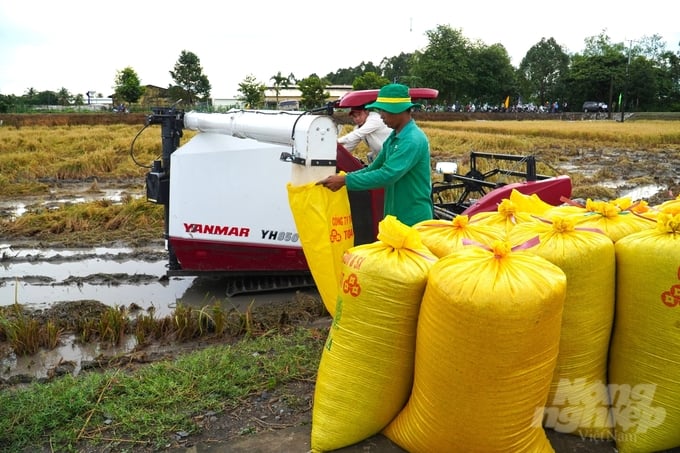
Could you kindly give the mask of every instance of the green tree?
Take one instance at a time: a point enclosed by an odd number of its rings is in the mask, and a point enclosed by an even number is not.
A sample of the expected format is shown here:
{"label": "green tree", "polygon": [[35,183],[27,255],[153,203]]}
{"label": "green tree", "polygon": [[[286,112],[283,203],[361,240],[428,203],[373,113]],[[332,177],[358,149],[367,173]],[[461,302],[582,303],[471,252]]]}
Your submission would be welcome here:
{"label": "green tree", "polygon": [[263,107],[266,87],[263,83],[258,82],[253,75],[248,75],[239,85],[238,92],[242,94],[237,98],[246,104],[247,108],[255,109]]}
{"label": "green tree", "polygon": [[643,56],[638,56],[629,64],[627,79],[627,90],[626,111],[649,111],[658,110],[660,106],[659,91],[660,93],[659,85],[663,79],[653,61],[648,59]]}
{"label": "green tree", "polygon": [[288,76],[283,76],[279,70],[276,75],[272,76],[270,80],[274,81],[273,86],[275,92],[276,102],[276,108],[278,108],[279,102],[279,95],[282,88],[288,88],[290,85],[290,80]]}
{"label": "green tree", "polygon": [[328,73],[325,77],[331,84],[336,85],[351,85],[356,77],[360,75],[355,68],[342,68],[332,73]]}
{"label": "green tree", "polygon": [[310,76],[298,82],[298,87],[301,93],[301,104],[306,110],[310,110],[319,107],[323,106],[331,95],[326,91],[326,87],[331,83],[326,79],[321,79],[315,74],[311,74]]}
{"label": "green tree", "polygon": [[531,47],[520,63],[518,73],[522,81],[523,92],[522,94],[525,99],[529,99],[542,105],[547,101],[561,100],[565,97],[564,82],[569,69],[570,58],[552,36],[548,39],[542,38],[538,43]]}
{"label": "green tree", "polygon": [[57,101],[57,93],[53,91],[46,90],[38,93],[35,96],[35,105],[54,105]]}
{"label": "green tree", "polygon": [[73,99],[73,95],[64,87],[63,87],[57,92],[56,96],[56,100],[57,104],[62,106],[66,106],[70,105]]}
{"label": "green tree", "polygon": [[362,62],[357,67],[340,69],[334,73],[327,74],[325,78],[329,84],[338,85],[352,85],[356,78],[368,72],[372,72],[382,76],[382,71],[380,67],[371,62]]}
{"label": "green tree", "polygon": [[584,48],[581,54],[588,57],[595,56],[602,56],[613,53],[622,53],[625,49],[624,43],[612,43],[610,38],[607,34],[605,28],[597,35],[591,36],[584,38]]}
{"label": "green tree", "polygon": [[473,78],[470,66],[470,41],[463,36],[460,29],[453,29],[447,25],[439,25],[436,29],[425,32],[429,42],[426,48],[419,57],[418,63],[413,69],[413,75],[418,76],[424,86],[432,87],[439,89],[439,98],[450,104],[469,94],[473,83]]}
{"label": "green tree", "polygon": [[22,97],[23,102],[28,105],[35,105],[38,94],[37,90],[36,89],[31,87],[32,88],[27,89],[25,93]]}
{"label": "green tree", "polygon": [[0,113],[7,113],[11,111],[16,105],[16,97],[13,95],[4,95],[0,94]]}
{"label": "green tree", "polygon": [[479,43],[471,48],[470,57],[472,72],[472,82],[468,93],[462,100],[480,105],[485,103],[496,105],[501,101],[505,100],[507,96],[514,98],[518,90],[515,72],[506,48],[499,44],[488,46]]}
{"label": "green tree", "polygon": [[564,79],[566,85],[565,89],[575,110],[580,110],[582,103],[587,100],[596,101],[606,100],[610,108],[610,112],[620,108],[617,104],[618,96],[625,91],[627,64],[627,52],[622,43],[613,43],[603,30],[599,35],[586,38],[583,54],[574,54],[571,58],[571,63],[568,73]]}
{"label": "green tree", "polygon": [[414,54],[403,52],[396,56],[383,59],[380,64],[383,76],[390,81],[396,83],[402,83],[413,87],[416,85],[409,85],[413,80],[411,72],[411,66]]}
{"label": "green tree", "polygon": [[145,91],[145,87],[141,86],[140,80],[135,70],[129,66],[117,72],[114,87],[114,92],[117,99],[121,99],[128,103],[137,103]]}
{"label": "green tree", "polygon": [[680,53],[676,55],[666,50],[666,44],[662,40],[661,36],[655,34],[651,36],[644,36],[635,41],[628,41],[630,56],[628,87],[630,106],[631,110],[664,111],[677,111],[680,106],[677,105],[680,94],[680,84],[678,78],[678,60]]}
{"label": "green tree", "polygon": [[661,110],[665,108],[671,111],[680,111],[680,52],[677,54],[667,51],[662,54],[661,59],[662,63],[661,65],[662,71],[660,75],[659,86],[659,100],[660,104],[659,109]]}
{"label": "green tree", "polygon": [[364,74],[359,76],[355,78],[352,84],[353,89],[355,90],[378,89],[385,85],[389,84],[390,80],[384,77],[380,76],[374,72],[369,71]]}
{"label": "green tree", "polygon": [[[625,59],[622,55],[616,56],[594,56],[588,57],[576,53],[571,59],[570,71],[566,79],[568,93],[575,110],[580,110],[582,103],[587,100],[596,101],[608,100],[622,92],[625,80]],[[613,108],[610,100],[609,105]]]}
{"label": "green tree", "polygon": [[[204,73],[199,59],[195,53],[183,49],[178,60],[175,64],[174,70],[169,72],[176,85],[181,90],[176,90],[175,93],[179,92],[184,94],[183,101],[189,105],[193,105],[198,101],[205,101],[209,100],[211,91],[211,85],[207,77]],[[180,98],[172,98],[176,101]],[[171,89],[171,97],[173,91]]]}
{"label": "green tree", "polygon": [[636,48],[635,54],[644,56],[648,59],[656,63],[662,63],[666,49],[666,44],[658,33],[650,36],[644,36],[636,41]]}

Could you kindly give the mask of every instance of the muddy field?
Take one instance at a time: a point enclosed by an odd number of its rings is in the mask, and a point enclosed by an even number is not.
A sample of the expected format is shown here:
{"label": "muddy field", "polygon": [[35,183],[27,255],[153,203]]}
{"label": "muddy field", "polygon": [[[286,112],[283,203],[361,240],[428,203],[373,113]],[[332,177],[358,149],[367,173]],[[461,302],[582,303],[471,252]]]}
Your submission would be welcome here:
{"label": "muddy field", "polygon": [[[640,149],[616,149],[598,148],[574,150],[572,155],[556,158],[554,149],[536,150],[536,155],[551,163],[557,173],[600,174],[599,179],[574,188],[574,198],[613,198],[623,196],[645,200],[652,206],[680,195],[680,154],[673,148],[652,154]],[[311,408],[314,383],[305,381],[293,383],[273,391],[251,396],[230,413],[197,415],[197,421],[204,431],[190,436],[176,435],[170,446],[179,452],[194,445],[208,445],[242,437],[244,433],[257,433],[311,424]],[[70,249],[61,249],[59,243],[37,243],[30,238],[12,240],[12,248],[36,249],[35,253],[14,257],[9,250],[0,250],[0,266],[10,261],[14,264],[39,263],[66,267],[88,258],[104,262],[131,261],[162,263],[166,258],[162,238],[141,248],[135,245],[120,243],[105,245],[127,249],[121,253],[90,256],[69,254]],[[128,351],[98,350],[86,361],[59,360],[42,371],[45,379],[77,371],[92,371],[106,367],[119,367],[130,369],[158,360],[163,360],[209,345],[210,341],[203,340],[182,344],[158,344]],[[316,291],[312,288],[285,294],[274,303],[263,303],[254,315],[264,328],[284,325],[302,325],[327,330],[330,320]],[[54,289],[65,288],[77,293],[78,289],[89,285],[109,294],[121,294],[122,287],[130,287],[142,293],[151,285],[167,283],[160,264],[160,271],[147,273],[134,271],[100,272],[70,276],[57,281],[51,276],[38,273],[24,277],[27,283]],[[89,312],[94,315],[107,306],[97,299],[77,303],[55,299],[48,301],[54,306],[44,307],[41,316],[77,317]],[[549,433],[557,452],[591,452],[606,453],[615,451],[613,442],[592,442],[576,437]],[[52,199],[67,200],[82,197],[89,183],[75,183],[56,186]],[[121,182],[98,181],[102,193],[120,192],[140,193],[139,181]],[[35,358],[27,358],[35,367],[24,374],[18,372],[0,383],[0,388],[36,380]],[[12,284],[13,278],[2,275],[0,279],[0,289]],[[129,115],[131,124],[142,124],[144,117]],[[36,197],[20,201],[27,205],[44,202]],[[13,208],[3,205],[0,210],[5,213]],[[120,304],[131,304],[131,300],[120,300]],[[55,117],[46,121],[62,121]],[[0,357],[6,348],[0,347]],[[148,451],[141,447],[133,451]],[[44,253],[49,250],[57,253]]]}
{"label": "muddy field", "polygon": [[[258,445],[256,433],[295,431],[311,424],[314,381],[297,381],[271,391],[252,395],[231,412],[198,414],[196,420],[202,432],[189,435],[177,434],[168,445],[175,452],[215,451],[210,446],[226,445],[237,440],[247,446],[251,442],[263,452],[277,452],[269,439],[269,446]],[[55,359],[51,362],[33,357],[21,359],[21,363],[33,364],[25,368],[18,367],[11,375],[0,381],[0,387],[30,382],[36,379],[51,379],[60,375],[87,372],[116,367],[131,371],[140,366],[160,360],[167,360],[184,353],[211,345],[213,341],[202,340],[176,344],[155,344],[139,348],[132,347],[127,351],[116,348],[83,349],[80,356]],[[275,303],[264,303],[254,312],[254,317],[264,330],[290,325],[302,325],[325,330],[331,321],[317,293],[310,289],[280,299]],[[620,168],[610,166],[612,179],[645,178],[643,185],[627,184],[618,188],[619,194],[645,187],[652,191],[657,184],[675,183],[648,197],[651,203],[661,202],[680,191],[677,181],[680,164],[676,157],[668,155],[658,162],[651,162],[640,153],[628,151],[630,163]],[[72,277],[56,283],[50,277],[37,275],[30,277],[35,284],[54,288],[60,286],[75,288],[85,285],[94,285],[114,295],[124,287],[135,287],[143,292],[147,284],[165,280],[161,275],[119,272],[111,273],[101,272],[80,277]],[[549,438],[557,453],[615,453],[614,441],[596,441],[548,431]],[[82,317],[87,314],[95,317],[108,306],[98,301],[56,302],[39,315],[66,318]],[[97,258],[106,261],[136,259],[159,262],[166,258],[160,241],[153,247],[134,249],[122,257],[102,255]],[[606,166],[621,155],[621,151],[594,150],[578,157],[589,166]],[[84,256],[70,256],[63,250],[50,258],[38,254],[21,258],[27,262],[41,261],[62,266],[73,265]],[[346,449],[347,453],[355,451],[373,451],[371,445],[385,445],[385,438],[378,437],[358,446]],[[46,246],[52,248],[56,244],[36,244],[27,237],[23,246]],[[0,277],[0,285],[10,285],[9,279]],[[151,452],[142,446],[129,451]],[[36,374],[38,363],[44,363],[45,367]],[[272,295],[251,296],[255,299]],[[602,190],[613,190],[605,185]],[[401,451],[393,446],[391,451]]]}

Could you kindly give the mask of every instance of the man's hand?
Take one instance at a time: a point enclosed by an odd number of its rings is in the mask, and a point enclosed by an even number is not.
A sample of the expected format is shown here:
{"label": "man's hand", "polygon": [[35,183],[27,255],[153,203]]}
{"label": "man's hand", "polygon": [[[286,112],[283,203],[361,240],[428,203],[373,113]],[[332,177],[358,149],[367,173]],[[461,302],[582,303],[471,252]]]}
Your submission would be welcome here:
{"label": "man's hand", "polygon": [[338,191],[341,187],[345,185],[345,175],[341,175],[335,174],[337,175],[332,175],[318,182],[317,181],[317,185],[322,185],[332,191]]}

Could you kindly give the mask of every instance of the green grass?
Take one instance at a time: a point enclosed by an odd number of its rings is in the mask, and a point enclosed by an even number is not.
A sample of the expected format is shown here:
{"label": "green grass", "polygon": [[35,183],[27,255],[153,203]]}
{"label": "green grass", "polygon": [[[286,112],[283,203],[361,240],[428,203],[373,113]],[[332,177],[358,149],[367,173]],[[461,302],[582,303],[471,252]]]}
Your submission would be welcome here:
{"label": "green grass", "polygon": [[207,411],[221,412],[237,406],[241,398],[254,393],[272,389],[281,384],[294,380],[315,379],[326,332],[297,327],[291,334],[270,333],[231,345],[215,346],[168,361],[158,362],[129,373],[120,369],[99,373],[93,372],[74,377],[69,375],[45,384],[33,384],[25,388],[0,390],[0,450],[6,453],[32,451],[48,445],[51,451],[75,452],[85,443],[90,446],[116,446],[120,448],[139,446],[158,448],[168,444],[173,433],[180,431],[192,433],[198,430],[192,418]]}

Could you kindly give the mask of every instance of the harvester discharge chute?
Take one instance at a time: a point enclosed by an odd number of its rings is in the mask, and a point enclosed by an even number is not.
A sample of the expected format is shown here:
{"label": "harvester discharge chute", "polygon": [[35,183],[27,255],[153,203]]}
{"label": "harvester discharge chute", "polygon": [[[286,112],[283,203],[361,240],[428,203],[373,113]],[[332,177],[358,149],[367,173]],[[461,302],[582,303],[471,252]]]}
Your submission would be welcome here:
{"label": "harvester discharge chute", "polygon": [[[164,205],[166,246],[169,254],[167,276],[205,276],[228,278],[229,294],[313,286],[314,282],[304,255],[290,208],[286,188],[288,182],[298,185],[317,181],[339,170],[350,171],[360,168],[364,164],[337,144],[337,126],[330,116],[305,112],[241,110],[224,113],[185,112],[174,108],[159,108],[147,117],[147,125],[160,124],[163,147],[162,159],[154,162],[146,178],[147,200]],[[355,241],[366,242],[375,240],[378,222],[382,216],[382,191],[352,193],[353,204],[360,210],[370,209],[355,226]],[[180,140],[185,129],[200,132],[180,147]]]}

